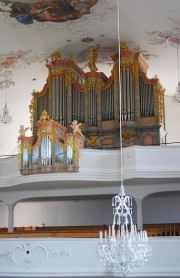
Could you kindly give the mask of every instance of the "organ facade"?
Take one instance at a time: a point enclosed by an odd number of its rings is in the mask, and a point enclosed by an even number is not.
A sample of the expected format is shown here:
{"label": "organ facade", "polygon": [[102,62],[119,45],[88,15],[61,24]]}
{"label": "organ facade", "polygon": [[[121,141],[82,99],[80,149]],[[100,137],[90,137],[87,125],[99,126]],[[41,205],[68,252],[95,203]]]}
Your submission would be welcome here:
{"label": "organ facade", "polygon": [[[111,76],[107,77],[103,72],[98,72],[96,64],[100,45],[91,49],[88,56],[88,62],[89,72],[85,72],[71,59],[62,59],[60,52],[54,52],[50,60],[48,60],[46,65],[49,71],[46,83],[42,91],[38,92],[34,91],[32,100],[29,107],[31,115],[30,118],[33,135],[31,139],[30,156],[31,168],[33,164],[32,156],[32,150],[37,141],[44,142],[44,146],[39,149],[36,154],[39,158],[39,166],[45,167],[46,162],[47,150],[43,159],[42,149],[47,147],[47,142],[51,141],[47,131],[51,130],[54,135],[55,133],[57,148],[50,144],[48,155],[51,161],[49,166],[52,167],[52,161],[56,161],[60,146],[65,150],[62,144],[68,145],[66,137],[70,137],[69,143],[76,141],[76,145],[79,147],[102,149],[114,149],[120,147],[120,119],[122,126],[122,134],[123,146],[138,145],[160,145],[160,124],[164,124],[164,91],[157,77],[150,79],[146,75],[148,66],[146,61],[139,49],[136,51],[129,50],[127,43],[123,42],[121,44],[120,58],[118,53],[113,53],[110,55],[113,62]],[[81,125],[81,129],[85,138],[79,134],[73,134],[72,129],[72,121],[76,121]],[[23,151],[28,148],[22,147],[24,138],[21,142],[21,162],[23,159]],[[40,133],[42,134],[42,125],[46,125],[46,131],[40,140]],[[67,163],[67,159],[68,155],[64,153],[61,163]],[[48,118],[41,121],[43,110],[47,113]],[[71,143],[72,153],[77,147]],[[79,169],[76,158],[76,165],[75,170]],[[21,163],[21,169],[23,169],[22,162]],[[71,163],[74,163],[73,157]],[[78,140],[74,138],[78,136]],[[74,157],[78,157],[75,153]]]}

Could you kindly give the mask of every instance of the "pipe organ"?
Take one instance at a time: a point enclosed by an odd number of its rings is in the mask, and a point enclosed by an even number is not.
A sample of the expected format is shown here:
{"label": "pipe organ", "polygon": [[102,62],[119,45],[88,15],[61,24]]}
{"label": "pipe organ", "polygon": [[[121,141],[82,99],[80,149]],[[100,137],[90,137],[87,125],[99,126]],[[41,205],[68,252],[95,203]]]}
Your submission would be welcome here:
{"label": "pipe organ", "polygon": [[[102,72],[98,72],[96,65],[99,47],[93,48],[88,56],[88,64],[90,71],[86,72],[80,69],[73,59],[64,60],[59,52],[53,53],[50,61],[48,60],[46,65],[49,71],[46,83],[41,91],[32,93],[33,97],[29,107],[30,113],[31,128],[33,132],[33,142],[37,141],[39,129],[38,122],[41,117],[43,111],[47,111],[50,119],[67,128],[65,134],[72,134],[71,124],[74,120],[81,124],[81,128],[85,137],[84,146],[88,148],[103,148],[108,149],[119,148],[119,131],[120,119],[122,124],[122,132],[123,146],[138,145],[160,145],[160,123],[164,124],[164,91],[157,77],[149,79],[146,74],[148,67],[147,63],[140,50],[134,51],[129,50],[126,42],[121,42],[120,65],[119,64],[119,56],[116,52],[110,55],[113,62],[113,67],[109,78]],[[46,164],[46,158],[50,156],[49,149],[53,150],[49,138],[43,137],[42,144],[49,146],[41,155],[42,162]],[[35,161],[39,151],[33,149],[33,161]],[[58,153],[61,152],[59,144],[54,151]],[[121,116],[120,113],[120,93],[121,95]],[[61,159],[58,155],[55,160],[59,161]],[[27,152],[25,155],[27,162]]]}

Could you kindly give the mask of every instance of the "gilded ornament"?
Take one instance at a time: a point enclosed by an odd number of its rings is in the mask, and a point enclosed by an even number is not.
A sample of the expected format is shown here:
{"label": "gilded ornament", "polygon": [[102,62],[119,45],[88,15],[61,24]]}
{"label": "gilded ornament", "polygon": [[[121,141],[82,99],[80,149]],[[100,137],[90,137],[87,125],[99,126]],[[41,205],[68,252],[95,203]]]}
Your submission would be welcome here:
{"label": "gilded ornament", "polygon": [[67,145],[70,145],[73,151],[74,149],[74,142],[71,140],[66,140],[65,143],[65,148],[67,148]]}
{"label": "gilded ornament", "polygon": [[99,43],[97,46],[93,48],[93,47],[90,48],[88,54],[88,60],[87,64],[91,72],[96,72],[98,69],[96,65],[99,52],[100,47]]}
{"label": "gilded ornament", "polygon": [[53,142],[54,144],[55,137],[54,132],[51,130],[39,130],[38,133],[38,137],[39,145],[42,139],[42,137],[46,137],[44,136],[48,137],[52,144]]}
{"label": "gilded ornament", "polygon": [[50,116],[48,114],[46,110],[43,110],[40,117],[40,121],[46,121],[50,120]]}
{"label": "gilded ornament", "polygon": [[122,61],[120,65],[121,65],[121,69],[124,71],[125,70],[131,71],[133,75],[135,82],[136,87],[138,87],[139,81],[139,69],[140,67],[138,62],[130,62]]}
{"label": "gilded ornament", "polygon": [[62,79],[64,76],[65,84],[67,91],[68,95],[72,94],[71,93],[72,80],[74,77],[74,73],[72,71],[60,69],[56,69],[58,70],[52,70],[54,71],[50,72],[48,77],[49,83],[48,81],[49,86],[49,90],[52,94],[52,84],[53,80],[55,80]]}
{"label": "gilded ornament", "polygon": [[114,86],[115,90],[118,90],[119,86],[119,79],[118,72],[119,70],[117,61],[116,63],[115,61],[113,67],[112,72],[114,79]]}
{"label": "gilded ornament", "polygon": [[22,146],[21,142],[18,146],[18,152],[17,159],[19,168],[21,168],[22,154]]}
{"label": "gilded ornament", "polygon": [[56,51],[52,53],[52,60],[59,59],[57,60],[61,60],[61,56],[60,52]]}
{"label": "gilded ornament", "polygon": [[74,157],[74,165],[77,166],[78,166],[79,163],[80,153],[79,140],[76,138],[73,139],[75,140],[66,140],[65,145],[65,149],[67,149],[67,146],[70,145],[73,151]]}
{"label": "gilded ornament", "polygon": [[17,157],[19,169],[20,167],[21,169],[22,155],[25,148],[30,155],[32,149],[32,145],[29,143],[20,143],[18,147],[18,153]]}
{"label": "gilded ornament", "polygon": [[136,132],[132,131],[126,131],[122,132],[122,138],[128,141],[131,139],[136,137]]}
{"label": "gilded ornament", "polygon": [[85,82],[83,85],[83,90],[85,94],[85,101],[87,104],[88,96],[88,95],[90,87],[93,87],[95,90],[97,95],[97,99],[98,103],[101,103],[101,93],[102,83],[101,79],[97,79],[96,81],[92,81],[92,80],[88,82]]}
{"label": "gilded ornament", "polygon": [[128,50],[128,43],[124,41],[120,42],[120,50]]}
{"label": "gilded ornament", "polygon": [[74,152],[75,150],[74,158],[74,162],[75,166],[78,166],[80,157],[80,154],[79,141],[77,138],[75,138],[74,143]]}
{"label": "gilded ornament", "polygon": [[37,98],[33,96],[32,101],[31,99],[31,104],[29,105],[30,119],[31,130],[33,130],[33,124],[34,114],[36,113],[37,105]]}
{"label": "gilded ornament", "polygon": [[157,98],[158,105],[159,121],[161,123],[163,123],[164,119],[164,93],[165,91],[159,83],[157,82],[154,86],[154,96],[156,100]]}
{"label": "gilded ornament", "polygon": [[139,45],[137,48],[138,53],[139,52],[141,52],[141,49]]}
{"label": "gilded ornament", "polygon": [[100,142],[100,138],[97,136],[89,136],[87,139],[88,144],[93,147],[99,146]]}

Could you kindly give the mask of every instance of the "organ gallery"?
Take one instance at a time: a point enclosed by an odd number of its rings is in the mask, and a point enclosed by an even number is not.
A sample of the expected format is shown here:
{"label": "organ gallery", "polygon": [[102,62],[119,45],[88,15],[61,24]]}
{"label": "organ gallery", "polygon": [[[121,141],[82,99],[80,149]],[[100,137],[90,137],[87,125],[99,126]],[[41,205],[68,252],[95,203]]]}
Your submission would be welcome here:
{"label": "organ gallery", "polygon": [[[89,68],[89,72],[85,72],[71,59],[63,59],[60,52],[54,52],[46,65],[49,71],[46,84],[40,92],[34,91],[32,100],[29,108],[32,133],[32,137],[20,136],[20,144],[19,161],[22,174],[30,174],[46,172],[70,172],[78,171],[78,165],[80,154],[80,148],[111,149],[115,149],[119,148],[120,136],[119,128],[121,119],[122,127],[122,133],[123,147],[134,145],[160,145],[160,124],[164,124],[164,91],[157,77],[150,79],[146,76],[148,65],[140,50],[134,51],[129,50],[127,43],[122,42],[120,48],[120,55],[115,52],[110,54],[113,64],[110,77],[107,77],[104,72],[99,72],[97,66],[97,60],[100,46],[93,47],[89,50],[87,64]],[[76,132],[73,126],[73,122],[76,126]],[[120,103],[121,105],[121,116],[120,113]]]}

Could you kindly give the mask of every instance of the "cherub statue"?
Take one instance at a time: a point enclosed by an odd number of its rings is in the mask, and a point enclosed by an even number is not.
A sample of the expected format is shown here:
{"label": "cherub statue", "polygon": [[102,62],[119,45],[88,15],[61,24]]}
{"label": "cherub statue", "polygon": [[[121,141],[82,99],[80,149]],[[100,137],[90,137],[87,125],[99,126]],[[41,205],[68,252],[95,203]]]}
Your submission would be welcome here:
{"label": "cherub statue", "polygon": [[87,64],[91,72],[96,72],[98,69],[96,65],[97,60],[100,47],[99,43],[96,47],[92,48],[90,48],[88,55],[88,64]]}
{"label": "cherub statue", "polygon": [[20,125],[19,133],[20,133],[18,137],[18,142],[23,138],[21,137],[25,137],[25,132],[30,128],[28,127],[29,128],[24,128],[24,125]]}
{"label": "cherub statue", "polygon": [[74,134],[76,134],[76,133],[82,136],[82,137],[86,137],[82,134],[80,127],[81,126],[83,125],[80,123],[78,125],[77,120],[74,120],[71,125],[71,127],[73,131]]}

